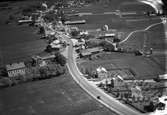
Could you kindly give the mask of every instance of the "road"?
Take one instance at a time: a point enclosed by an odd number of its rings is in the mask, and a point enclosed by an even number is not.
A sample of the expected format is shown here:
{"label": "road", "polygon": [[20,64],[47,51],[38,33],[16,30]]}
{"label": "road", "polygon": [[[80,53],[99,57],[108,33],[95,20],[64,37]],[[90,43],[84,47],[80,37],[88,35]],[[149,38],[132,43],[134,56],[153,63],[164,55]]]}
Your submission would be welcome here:
{"label": "road", "polygon": [[130,37],[139,32],[143,32],[147,31],[151,28],[158,25],[163,24],[163,22],[158,22],[160,23],[156,23],[152,24],[146,28],[144,29],[137,30],[133,31],[130,33],[129,34],[126,38],[119,43],[120,44],[121,44],[127,41]]}
{"label": "road", "polygon": [[[70,43],[67,49],[67,66],[69,70],[69,71],[73,78],[84,90],[98,101],[105,105],[106,106],[110,109],[114,111],[120,115],[142,115],[142,113],[140,113],[119,102],[119,101],[112,97],[108,95],[102,90],[96,86],[86,79],[83,75],[79,70],[76,64],[74,53],[75,52],[74,50],[72,41],[70,40],[68,36],[64,35],[62,35],[62,38],[66,39],[68,43]],[[131,36],[137,32],[143,31],[147,31],[148,30],[154,26],[161,24],[163,23],[161,21],[160,23],[156,23],[151,25],[146,28],[141,30],[137,30],[130,33],[121,43],[122,43],[128,40],[130,36]],[[97,99],[97,95],[98,96],[102,97],[99,99]]]}
{"label": "road", "polygon": [[[113,111],[114,111],[120,115],[140,115],[141,113],[137,112],[139,111],[134,110],[119,102],[119,101],[112,97],[108,95],[102,90],[96,86],[86,79],[83,75],[79,70],[76,64],[76,62],[74,56],[74,52],[75,52],[74,50],[72,41],[70,40],[68,36],[64,35],[61,36],[61,37],[66,40],[70,44],[67,49],[68,50],[67,53],[68,53],[67,55],[68,57],[67,62],[67,66],[69,70],[69,71],[73,78],[84,90],[98,101],[103,104],[107,107]],[[100,96],[101,98],[102,99],[97,99],[97,96]]]}

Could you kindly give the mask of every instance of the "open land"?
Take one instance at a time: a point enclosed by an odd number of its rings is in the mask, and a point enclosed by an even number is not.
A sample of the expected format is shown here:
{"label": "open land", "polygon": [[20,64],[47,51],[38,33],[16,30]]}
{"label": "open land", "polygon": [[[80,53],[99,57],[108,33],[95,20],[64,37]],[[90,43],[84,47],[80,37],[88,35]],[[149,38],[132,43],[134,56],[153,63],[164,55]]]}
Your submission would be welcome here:
{"label": "open land", "polygon": [[[69,74],[67,74],[56,78],[22,84],[15,86],[7,88],[1,89],[0,94],[0,111],[1,115],[23,115],[21,114],[27,115],[31,115],[33,114],[38,115],[51,115],[55,114],[62,115],[88,115],[92,114],[101,115],[117,115],[96,101],[90,96],[86,93],[77,85]],[[0,31],[1,36],[0,49],[1,64],[3,65],[14,62],[19,61],[23,61],[27,58],[31,57],[31,56],[40,52],[46,47],[46,43],[38,38],[41,38],[35,33],[33,28],[29,27],[26,25],[19,25],[12,24],[6,25],[5,22],[8,17],[7,12],[13,12],[10,10],[8,11],[2,11],[0,14],[4,18],[0,20],[0,24],[1,24],[0,28],[1,32]]]}
{"label": "open land", "polygon": [[[159,73],[163,74],[165,72],[166,64],[165,66],[166,61],[165,59],[166,55],[165,54],[166,48],[166,44],[164,30],[163,24],[159,24],[144,32],[139,32],[134,34],[126,41],[124,43],[119,46],[123,48],[128,48],[141,50],[144,46],[144,42],[146,42],[147,49],[152,48],[156,51],[158,51],[165,52],[160,55],[152,55],[150,59],[148,58],[140,57],[141,59],[137,58],[139,57],[128,56],[131,57],[128,62],[124,56],[126,54],[120,54],[118,57],[114,56],[115,61],[111,59],[113,58],[111,53],[111,57],[107,60],[112,60],[111,63],[118,63],[118,65],[122,62],[118,62],[123,60],[128,63],[132,63],[133,64],[128,66],[130,67],[131,66],[135,69],[133,65],[137,66],[136,71],[141,71],[139,76],[145,76],[155,75]],[[80,19],[85,19],[87,22],[87,24],[81,25],[78,26],[82,29],[96,29],[102,27],[102,25],[107,24],[108,24],[109,28],[113,29],[117,29],[119,31],[124,32],[124,36],[121,38],[126,38],[129,34],[130,32],[138,30],[142,30],[148,27],[149,25],[161,22],[161,19],[157,17],[152,17],[132,16],[124,17],[120,18],[120,17],[115,15],[109,14],[98,15],[98,13],[96,12],[97,15],[90,15],[78,17]],[[125,11],[132,11],[137,12],[141,11],[141,5],[141,4],[132,6],[134,5],[133,4],[127,3],[127,4],[132,8],[128,9],[121,8]],[[147,68],[146,70],[150,72],[150,74],[145,74],[145,72],[141,69],[143,68]],[[145,7],[149,8],[149,6],[142,5]],[[120,55],[122,55],[122,59],[120,60]],[[90,66],[90,62],[86,63]],[[124,64],[119,65],[123,67]],[[157,66],[152,66],[152,65],[156,65]],[[155,69],[150,69],[150,68],[154,68]],[[100,61],[106,62],[102,60]],[[123,3],[126,4],[126,2]],[[92,10],[88,11],[91,12],[91,11]],[[147,39],[146,40],[146,41],[143,40]],[[103,65],[103,63],[100,64]]]}
{"label": "open land", "polygon": [[97,102],[90,96],[81,89],[72,79],[68,73],[67,75],[61,76],[56,78],[40,81],[18,85],[10,88],[1,89],[0,92],[0,111],[1,115],[20,115],[24,114],[25,115],[30,115],[34,114],[37,115],[51,115],[55,114],[60,115],[87,115],[91,114],[102,115],[116,115],[115,113],[107,109],[103,106]]}
{"label": "open land", "polygon": [[12,63],[18,61],[24,61],[28,58],[35,54],[40,52],[43,51],[46,45],[46,43],[38,38],[40,38],[40,36],[36,34],[36,32],[34,28],[28,27],[28,25],[7,24],[5,24],[5,21],[8,20],[10,14],[11,14],[17,11],[13,10],[2,10],[4,11],[0,12],[0,17],[4,17],[0,19],[0,36],[1,34],[0,43],[0,61],[2,65],[4,65],[8,63]]}
{"label": "open land", "polygon": [[[39,115],[54,114],[58,114],[63,115],[70,114],[75,115],[81,114],[85,115],[89,114],[104,115],[114,115],[115,113],[105,108],[105,107],[98,103],[76,85],[69,74],[58,78],[55,78],[43,81],[29,83],[23,84],[10,88],[2,89],[0,95],[1,99],[0,108],[0,112],[2,115],[19,114],[28,114],[26,115],[35,114]],[[39,39],[40,36],[36,35],[32,28],[25,26],[5,25],[1,20],[0,33],[2,35],[0,45],[0,57],[2,64],[10,63],[18,60],[20,61],[41,51],[47,46],[43,41]],[[109,69],[113,69],[128,68],[134,72],[136,79],[146,79],[153,78],[158,75],[164,73],[165,54],[160,56],[152,56],[151,58],[143,57],[138,57],[131,54],[109,53],[108,55],[104,54],[97,59],[93,61],[88,60],[84,60],[79,66],[92,70],[96,68],[101,65]],[[92,16],[72,17],[71,20],[75,19],[85,19],[88,24],[82,25],[77,26],[82,29],[96,29],[101,27],[105,24],[108,24],[110,28],[125,32],[125,37],[132,31],[139,29],[143,29],[151,24],[160,22],[160,19],[141,17],[139,21],[133,16],[129,18],[125,17],[121,18],[115,15],[103,15],[99,14],[101,15]],[[154,30],[154,28],[150,29],[147,34],[148,40],[148,46],[158,50],[164,51],[165,44],[164,43],[165,37],[164,33],[158,31],[163,30],[162,24]],[[141,48],[143,43],[143,39],[144,37],[143,33],[137,33],[134,38],[136,39],[131,38],[126,42],[125,42],[124,46],[130,46],[133,48]],[[107,7],[99,7],[97,3],[96,5],[92,6],[87,6],[87,8],[83,8],[77,9],[83,12],[89,12],[96,11],[93,13],[99,13],[103,12],[112,11],[116,7],[118,8],[118,6],[113,7],[111,9]],[[123,10],[130,10],[125,8],[119,7],[119,9]],[[5,10],[0,15],[5,16]],[[137,11],[136,6],[132,6],[132,11],[134,7]],[[121,6],[127,5],[126,3]]]}
{"label": "open land", "polygon": [[[129,34],[129,33],[133,31],[140,30],[147,28],[149,25],[161,22],[161,19],[156,17],[150,17],[144,16],[139,14],[139,16],[128,16],[120,18],[118,15],[110,14],[102,14],[102,12],[106,12],[113,11],[112,9],[105,10],[108,8],[96,7],[94,8],[94,4],[93,6],[88,6],[83,8],[77,9],[77,11],[82,12],[91,12],[97,15],[87,15],[79,17],[74,16],[74,17],[69,18],[72,20],[79,20],[83,19],[86,20],[87,23],[82,25],[78,25],[79,28],[82,29],[87,30],[91,30],[100,28],[104,25],[106,24],[108,25],[110,29],[116,29],[121,32],[124,33],[122,37],[120,38],[126,38]],[[121,45],[122,48],[132,48],[141,50],[142,49],[144,45],[144,39],[148,39],[146,41],[147,49],[152,48],[155,50],[161,50],[161,52],[165,52],[166,48],[166,44],[164,30],[163,24],[159,24],[159,25],[153,27],[148,30],[149,31],[143,32],[139,32],[131,36],[126,42]],[[163,69],[166,68],[165,62],[166,63],[165,57],[166,57],[165,53],[163,53],[160,55],[152,56],[152,58],[156,60],[156,63],[160,64],[160,65]],[[141,5],[142,6],[148,9],[149,9],[149,6],[139,4],[135,5],[128,3],[129,7],[131,4],[131,8],[129,9],[125,9],[121,6],[119,7],[122,7],[123,11],[127,12],[128,10],[137,12],[141,11]],[[93,10],[93,8],[96,9],[97,10]],[[142,10],[143,11],[145,11],[145,9]]]}
{"label": "open land", "polygon": [[156,78],[159,74],[163,74],[164,72],[157,63],[153,63],[155,62],[145,57],[140,57],[135,56],[132,54],[113,53],[105,54],[107,53],[105,53],[100,53],[98,57],[100,58],[89,60],[91,61],[86,61],[81,63],[81,67],[83,67],[90,71],[94,71],[100,66],[101,66],[105,67],[108,71],[118,69],[122,69],[126,68],[132,70],[134,75],[135,75],[136,79],[145,79]]}

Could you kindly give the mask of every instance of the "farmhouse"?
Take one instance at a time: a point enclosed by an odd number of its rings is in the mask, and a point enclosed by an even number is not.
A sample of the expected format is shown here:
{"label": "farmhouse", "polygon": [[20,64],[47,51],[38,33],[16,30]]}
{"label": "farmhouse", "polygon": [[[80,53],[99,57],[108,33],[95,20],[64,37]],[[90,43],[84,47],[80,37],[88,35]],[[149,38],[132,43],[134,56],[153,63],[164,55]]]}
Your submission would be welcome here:
{"label": "farmhouse", "polygon": [[25,73],[26,68],[24,62],[19,62],[21,63],[15,63],[6,65],[6,69],[9,77],[14,77],[20,75],[25,75],[26,71]]}
{"label": "farmhouse", "polygon": [[82,50],[80,54],[82,58],[83,57],[87,57],[93,54],[98,53],[101,51],[103,51],[103,48],[99,47],[93,47],[95,48],[90,48]]}

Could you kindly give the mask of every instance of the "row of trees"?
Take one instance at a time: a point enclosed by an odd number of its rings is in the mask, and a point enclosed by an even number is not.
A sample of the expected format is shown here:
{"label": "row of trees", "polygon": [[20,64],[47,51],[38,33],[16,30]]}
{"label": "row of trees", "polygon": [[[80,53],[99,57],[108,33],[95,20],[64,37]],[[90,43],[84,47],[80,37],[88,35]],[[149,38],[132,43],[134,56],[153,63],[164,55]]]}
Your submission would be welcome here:
{"label": "row of trees", "polygon": [[42,67],[38,68],[40,67],[36,67],[28,68],[27,73],[26,75],[19,75],[11,78],[7,77],[4,77],[0,78],[0,87],[4,87],[16,85],[20,83],[22,83],[30,81],[45,79],[48,79],[53,77],[57,77],[61,75],[65,74],[66,70],[66,67],[64,66],[59,65],[61,64],[50,64],[52,65]]}
{"label": "row of trees", "polygon": [[47,79],[53,77],[57,77],[66,73],[66,65],[65,67],[66,62],[66,58],[58,52],[56,53],[55,54],[55,58],[51,61],[53,62],[48,63],[46,66],[40,67],[38,66],[36,61],[35,60],[28,62],[30,61],[25,62],[25,63],[27,67],[26,71],[26,75],[19,75],[12,78],[7,77],[7,71],[4,69],[2,70],[0,75],[3,76],[0,79],[0,87],[1,87],[16,85],[16,84],[25,82],[30,81],[42,79]]}

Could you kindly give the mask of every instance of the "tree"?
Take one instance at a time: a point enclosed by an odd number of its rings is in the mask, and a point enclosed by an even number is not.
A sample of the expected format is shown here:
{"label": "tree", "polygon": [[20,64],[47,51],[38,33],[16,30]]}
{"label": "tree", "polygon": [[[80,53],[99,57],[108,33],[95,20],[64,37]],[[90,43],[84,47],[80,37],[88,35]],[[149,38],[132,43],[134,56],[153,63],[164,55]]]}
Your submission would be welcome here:
{"label": "tree", "polygon": [[0,74],[3,76],[8,76],[7,70],[4,68],[2,68]]}
{"label": "tree", "polygon": [[54,14],[56,13],[52,11],[48,13],[47,13],[44,18],[45,21],[51,22],[59,19],[58,15],[56,14]]}
{"label": "tree", "polygon": [[18,76],[18,80],[21,82],[25,82],[26,80],[26,79],[25,75],[23,75],[19,74]]}
{"label": "tree", "polygon": [[111,85],[110,83],[111,88],[114,88],[114,81],[115,80],[111,79]]}
{"label": "tree", "polygon": [[47,76],[47,68],[45,67],[40,67],[39,70],[41,79],[42,78],[46,78]]}
{"label": "tree", "polygon": [[39,34],[45,34],[45,30],[44,27],[41,26],[39,29]]}
{"label": "tree", "polygon": [[50,53],[52,50],[52,49],[51,45],[48,45],[45,50],[45,51]]}
{"label": "tree", "polygon": [[113,43],[119,43],[121,40],[119,38],[115,37],[114,36]]}
{"label": "tree", "polygon": [[10,86],[14,83],[7,77],[4,77],[0,79],[0,83],[3,84],[0,86]]}
{"label": "tree", "polygon": [[56,67],[57,72],[57,76],[61,75],[65,73],[65,68],[58,64]]}
{"label": "tree", "polygon": [[104,49],[106,51],[114,51],[114,46],[112,44],[108,43],[105,41],[104,41],[100,44]]}
{"label": "tree", "polygon": [[120,95],[120,90],[118,88],[116,92],[116,97],[118,98]]}
{"label": "tree", "polygon": [[74,37],[78,36],[80,32],[76,30],[74,31],[73,32],[72,30],[71,35]]}
{"label": "tree", "polygon": [[55,61],[62,66],[64,66],[66,63],[66,58],[58,52],[56,52],[55,55]]}
{"label": "tree", "polygon": [[154,112],[156,108],[154,105],[155,104],[151,101],[149,105],[144,106],[144,110],[148,112]]}

